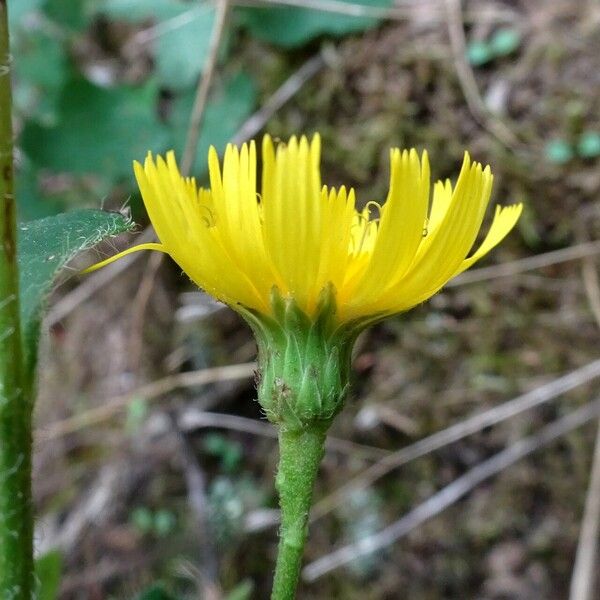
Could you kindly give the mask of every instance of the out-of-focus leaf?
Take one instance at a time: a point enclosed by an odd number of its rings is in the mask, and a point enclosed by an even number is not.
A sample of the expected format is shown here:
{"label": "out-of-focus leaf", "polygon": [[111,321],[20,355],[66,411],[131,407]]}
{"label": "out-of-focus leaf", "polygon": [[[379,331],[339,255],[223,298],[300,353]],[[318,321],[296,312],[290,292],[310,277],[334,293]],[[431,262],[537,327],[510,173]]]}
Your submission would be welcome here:
{"label": "out-of-focus leaf", "polygon": [[225,600],[250,600],[251,597],[254,590],[254,583],[250,580],[244,580],[228,593]]}
{"label": "out-of-focus leaf", "polygon": [[44,10],[47,15],[62,27],[66,27],[75,30],[80,30],[86,27],[91,21],[95,14],[95,6],[98,0],[44,0]]}
{"label": "out-of-focus leaf", "polygon": [[202,71],[208,51],[214,20],[214,8],[208,4],[201,4],[186,12],[187,19],[182,13],[181,25],[167,31],[158,37],[156,47],[156,59],[157,75],[161,84],[172,89],[181,89],[193,85]]}
{"label": "out-of-focus leaf", "polygon": [[17,253],[19,268],[19,278],[21,309],[21,323],[23,334],[24,352],[29,375],[33,374],[36,360],[42,309],[45,300],[59,271],[79,252],[95,245],[105,238],[131,230],[132,222],[121,214],[94,210],[79,210],[20,224],[18,228]]}
{"label": "out-of-focus leaf", "polygon": [[495,57],[506,56],[516,51],[521,46],[521,35],[519,31],[513,28],[501,28],[495,32],[490,41],[490,48]]}
{"label": "out-of-focus leaf", "polygon": [[141,87],[121,87],[114,89],[100,88],[82,79],[77,79],[69,82],[63,89],[59,104],[60,122],[56,127],[48,128],[35,124],[27,124],[20,139],[23,149],[34,162],[56,172],[89,173],[108,181],[131,176],[132,159],[142,159],[148,150],[162,150],[168,143],[168,129],[157,119],[155,106],[157,90],[155,83],[151,82]]}
{"label": "out-of-focus leaf", "polygon": [[20,24],[25,16],[29,13],[37,9],[39,9],[44,2],[44,0],[18,0],[10,3],[8,12],[9,24],[11,30]]}
{"label": "out-of-focus leaf", "polygon": [[[337,13],[305,8],[273,6],[274,7],[251,7],[239,9],[243,22],[256,37],[279,46],[290,48],[299,46],[321,35],[326,34],[338,36],[360,31],[375,26],[380,20],[372,17],[344,15]],[[386,8],[392,5],[393,0],[340,0],[347,3]]]}
{"label": "out-of-focus leaf", "polygon": [[136,598],[136,600],[178,600],[166,591],[164,587],[160,584],[154,584],[149,588],[140,593]]}
{"label": "out-of-focus leaf", "polygon": [[185,2],[178,0],[159,0],[155,3],[144,0],[105,0],[97,5],[98,12],[113,18],[135,23],[152,19],[156,28],[156,38],[151,42],[155,52],[156,72],[159,82],[162,86],[176,90],[184,89],[194,84],[202,71],[210,42],[215,12],[211,3]]}
{"label": "out-of-focus leaf", "polygon": [[554,139],[547,143],[544,150],[547,161],[557,164],[564,164],[568,162],[573,158],[574,154],[573,150],[570,144],[564,140],[560,139]]}
{"label": "out-of-focus leaf", "polygon": [[179,14],[184,10],[188,10],[193,7],[188,3],[177,0],[152,0],[151,2],[147,0],[96,0],[95,5],[95,9],[97,13],[101,13],[111,18],[117,19],[134,23],[143,20],[150,19],[161,20],[174,17]]}
{"label": "out-of-focus leaf", "polygon": [[18,30],[17,35],[13,35],[11,39],[11,50],[14,60],[15,85],[14,90],[14,105],[25,117],[34,119],[45,125],[55,125],[57,118],[57,106],[60,96],[60,91],[68,76],[67,60],[62,42],[44,31],[38,30]]}
{"label": "out-of-focus leaf", "polygon": [[492,60],[493,56],[489,46],[486,42],[480,41],[472,41],[467,48],[467,58],[470,64],[474,66],[481,66],[487,64]]}
{"label": "out-of-focus leaf", "polygon": [[[254,108],[256,101],[256,89],[251,79],[246,74],[239,74],[227,82],[212,96],[205,113],[197,151],[194,174],[200,178],[207,174],[207,155],[209,146],[214,145],[218,150],[222,149],[235,134]],[[195,95],[191,92],[178,98],[174,103],[171,113],[171,122],[175,136],[173,147],[178,149],[183,148],[188,130],[189,117]]]}
{"label": "out-of-focus leaf", "polygon": [[17,170],[15,178],[16,191],[17,213],[18,219],[24,221],[29,221],[53,215],[64,209],[64,206],[54,198],[50,198],[44,195],[38,186],[38,180],[37,173],[33,165],[28,160],[23,159]]}
{"label": "out-of-focus leaf", "polygon": [[56,600],[58,597],[63,561],[61,553],[57,551],[51,551],[38,558],[35,562],[35,574],[37,582],[37,592],[35,596],[37,600]]}
{"label": "out-of-focus leaf", "polygon": [[577,150],[580,157],[585,158],[594,158],[600,156],[600,134],[593,131],[588,131],[583,133],[577,145]]}

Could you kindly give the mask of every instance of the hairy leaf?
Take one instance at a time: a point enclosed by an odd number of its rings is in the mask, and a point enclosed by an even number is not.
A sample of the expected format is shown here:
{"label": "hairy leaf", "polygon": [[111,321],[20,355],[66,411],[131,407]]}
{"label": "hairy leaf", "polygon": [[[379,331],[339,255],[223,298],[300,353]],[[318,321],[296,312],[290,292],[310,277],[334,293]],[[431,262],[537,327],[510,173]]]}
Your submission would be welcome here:
{"label": "hairy leaf", "polygon": [[35,367],[41,318],[44,302],[59,271],[79,252],[93,246],[105,238],[119,234],[132,228],[132,222],[121,214],[96,210],[79,210],[20,224],[18,228],[18,241],[17,245],[19,269],[19,278],[21,309],[21,325],[23,334],[24,352],[28,373],[32,374]]}

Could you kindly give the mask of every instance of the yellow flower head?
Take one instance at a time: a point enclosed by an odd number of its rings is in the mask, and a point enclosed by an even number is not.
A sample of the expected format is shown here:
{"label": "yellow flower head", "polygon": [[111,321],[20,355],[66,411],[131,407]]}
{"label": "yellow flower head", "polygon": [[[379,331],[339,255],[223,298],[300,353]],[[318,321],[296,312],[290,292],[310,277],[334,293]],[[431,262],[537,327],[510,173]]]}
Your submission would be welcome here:
{"label": "yellow flower head", "polygon": [[198,188],[194,179],[181,177],[172,151],[165,158],[148,156],[143,165],[134,163],[135,174],[149,215],[161,244],[143,244],[125,252],[151,248],[168,253],[197,285],[232,307],[268,315],[273,311],[271,300],[274,287],[282,297],[292,299],[309,318],[315,316],[321,292],[330,285],[334,291],[339,324],[402,312],[434,295],[445,283],[484,256],[506,236],[518,219],[523,206],[497,207],[490,230],[480,246],[469,255],[478,235],[490,196],[493,178],[490,169],[470,160],[466,153],[456,184],[435,182],[431,202],[429,162],[426,152],[391,150],[390,190],[384,203],[370,202],[358,210],[353,189],[323,187],[320,172],[320,138],[318,134],[309,142],[305,136],[276,144],[266,135],[262,145],[262,183],[257,186],[257,156],[255,143],[227,147],[222,165],[213,147],[209,153],[210,190]]}

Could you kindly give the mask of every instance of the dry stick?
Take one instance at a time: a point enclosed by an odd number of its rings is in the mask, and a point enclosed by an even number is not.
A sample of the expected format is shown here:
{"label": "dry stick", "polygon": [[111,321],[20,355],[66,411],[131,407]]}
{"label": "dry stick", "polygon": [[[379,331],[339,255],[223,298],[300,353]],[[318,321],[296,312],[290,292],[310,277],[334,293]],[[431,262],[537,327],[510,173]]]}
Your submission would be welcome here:
{"label": "dry stick", "polygon": [[221,600],[222,592],[218,583],[218,569],[217,550],[213,542],[215,538],[214,534],[211,530],[207,497],[206,492],[206,478],[196,459],[194,451],[185,433],[179,429],[177,421],[174,417],[172,421],[174,432],[178,438],[183,465],[183,469],[186,482],[188,500],[195,518],[200,555],[199,559],[202,590],[201,597],[207,600]]}
{"label": "dry stick", "polygon": [[[37,432],[34,438],[42,442],[50,441],[85,428],[108,420],[117,414],[136,398],[142,398],[148,402],[180,387],[189,387],[222,381],[252,378],[256,368],[256,363],[243,363],[243,364],[211,368],[169,376],[108,400],[101,406],[58,422]],[[232,415],[188,409],[178,416],[178,425],[184,432],[200,428],[216,427],[275,438],[277,434],[273,426],[269,423]],[[330,450],[371,460],[378,460],[388,455],[389,451],[329,436],[326,448]]]}
{"label": "dry stick", "polygon": [[152,252],[148,261],[141,281],[132,303],[130,330],[130,337],[128,347],[128,353],[127,361],[130,372],[135,373],[139,371],[141,360],[144,336],[143,328],[147,306],[153,291],[155,280],[162,262],[163,254],[158,252]]}
{"label": "dry stick", "polygon": [[[596,559],[598,548],[598,537],[600,530],[600,422],[599,422],[595,445],[594,457],[592,463],[589,486],[587,494],[571,581],[569,600],[592,600],[597,568]],[[594,262],[591,257],[585,257],[582,263],[582,277],[586,294],[590,308],[598,326],[600,327],[600,283]]]}
{"label": "dry stick", "polygon": [[[199,79],[191,115],[185,149],[182,156],[181,171],[182,175],[189,176],[193,167],[201,128],[208,97],[215,71],[220,46],[224,31],[229,4],[227,0],[219,0],[217,4],[214,24],[203,72]],[[156,275],[165,255],[161,253],[156,253],[148,261],[142,281],[133,303],[134,309],[131,327],[130,362],[131,368],[134,372],[139,364],[142,346],[143,326],[145,310],[153,290]]]}
{"label": "dry stick", "polygon": [[272,116],[299,91],[306,82],[317,74],[326,64],[322,54],[319,53],[308,60],[280,86],[258,111],[251,116],[242,126],[232,140],[232,143],[239,144],[255,136],[265,125]]}
{"label": "dry stick", "polygon": [[[186,432],[204,428],[221,428],[268,437],[275,439],[279,436],[274,425],[267,421],[260,421],[234,415],[204,411],[193,408],[189,408],[182,411],[178,416],[178,426],[181,430]],[[378,460],[391,453],[387,450],[365,445],[334,437],[328,436],[326,443],[326,449],[369,460]]]}
{"label": "dry stick", "polygon": [[476,121],[485,128],[507,147],[512,147],[518,144],[518,140],[510,129],[500,120],[492,115],[486,106],[480,94],[474,74],[466,58],[467,48],[463,26],[463,18],[461,6],[461,0],[446,0],[448,27],[452,52],[454,56],[456,72],[469,109]]}
{"label": "dry stick", "polygon": [[125,45],[123,50],[127,53],[131,53],[144,46],[148,43],[161,36],[181,28],[189,24],[199,17],[209,7],[206,3],[193,7],[177,15],[138,32]]}
{"label": "dry stick", "polygon": [[181,171],[184,176],[189,175],[194,164],[201,127],[209,92],[216,66],[220,44],[224,33],[229,4],[229,0],[217,0],[216,14],[203,75],[199,80],[190,119],[189,129],[181,164]]}
{"label": "dry stick", "polygon": [[[218,2],[213,33],[203,74],[200,78],[190,120],[189,133],[183,157],[181,170],[184,175],[189,174],[196,150],[199,132],[208,94],[214,73],[221,38],[223,34],[228,4],[228,0]],[[95,274],[89,277],[72,292],[66,295],[54,305],[45,318],[45,325],[52,326],[64,318],[73,310],[124,271],[132,264],[141,257],[141,253],[135,253],[121,259]],[[153,227],[148,227],[136,240],[136,244],[146,242],[155,239]],[[179,27],[189,21],[177,21]]]}
{"label": "dry stick", "polygon": [[596,255],[600,253],[600,241],[592,241],[579,244],[566,248],[488,267],[471,270],[460,275],[446,284],[446,288],[454,287],[503,277],[512,276],[516,274],[574,260]]}
{"label": "dry stick", "polygon": [[[94,295],[117,276],[123,272],[136,261],[140,259],[143,254],[138,252],[128,255],[100,270],[79,283],[77,287],[55,303],[45,317],[44,322],[44,327],[50,327],[58,323],[74,310],[78,306]],[[139,236],[135,238],[135,243],[139,244],[151,241],[155,238],[154,232],[152,228],[148,228]]]}
{"label": "dry stick", "polygon": [[58,422],[40,431],[36,438],[42,441],[49,441],[98,423],[102,422],[111,418],[130,403],[135,398],[141,398],[147,401],[151,400],[180,387],[187,387],[223,381],[253,378],[256,367],[255,362],[209,368],[197,371],[174,374],[155,381],[124,394],[115,397],[96,408]]}
{"label": "dry stick", "polygon": [[592,600],[594,591],[595,582],[598,567],[596,558],[598,550],[598,539],[600,531],[600,425],[597,432],[593,462],[590,480],[581,527],[575,562],[571,582],[569,600]]}
{"label": "dry stick", "polygon": [[374,535],[364,538],[356,543],[345,546],[307,565],[303,572],[303,576],[306,581],[314,581],[329,572],[360,557],[389,546],[425,522],[455,503],[482,482],[499,473],[523,458],[600,415],[600,398],[549,424],[535,434],[520,440],[475,467],[440,490],[396,522]]}
{"label": "dry stick", "polygon": [[[524,272],[580,259],[584,257],[600,254],[600,240],[578,244],[570,247],[488,267],[471,270],[460,275],[446,284],[446,288],[504,277]],[[89,277],[55,304],[45,319],[46,326],[52,326],[63,319],[78,306],[94,294],[116,276],[128,268],[133,261],[141,257],[143,253],[134,253],[111,264]],[[281,86],[263,108],[247,120],[240,131],[257,133],[255,127],[262,126],[278,108],[290,99],[298,90],[297,83],[303,83],[312,75],[316,74],[318,69],[314,70],[322,60],[320,55],[311,59]],[[137,244],[152,240],[154,234],[152,230],[147,230],[135,240]],[[234,138],[237,144],[247,139],[238,134]],[[312,68],[300,73],[310,63]],[[287,96],[283,93],[284,89],[291,95]],[[267,106],[270,106],[269,112],[265,111]],[[326,63],[322,62],[321,67]]]}
{"label": "dry stick", "polygon": [[466,437],[546,402],[600,376],[600,359],[589,364],[507,402],[482,413],[476,414],[458,423],[425,438],[392,454],[371,466],[332,493],[315,504],[311,513],[311,520],[313,521],[325,515],[347,499],[349,493],[368,486],[393,470],[413,460]]}

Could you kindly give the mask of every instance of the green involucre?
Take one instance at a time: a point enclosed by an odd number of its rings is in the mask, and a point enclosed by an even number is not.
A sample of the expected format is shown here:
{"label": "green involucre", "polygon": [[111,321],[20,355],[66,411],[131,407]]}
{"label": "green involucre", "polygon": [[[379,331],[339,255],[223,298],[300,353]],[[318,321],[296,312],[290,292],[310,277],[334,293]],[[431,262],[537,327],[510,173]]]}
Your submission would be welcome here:
{"label": "green involucre", "polygon": [[293,298],[282,298],[275,287],[271,299],[273,317],[244,310],[239,310],[255,332],[259,352],[258,399],[268,419],[288,431],[303,431],[320,423],[327,426],[342,408],[349,386],[351,352],[358,330],[352,326],[339,326],[336,321],[335,291],[330,287],[322,291],[316,317],[312,320],[300,309]]}

